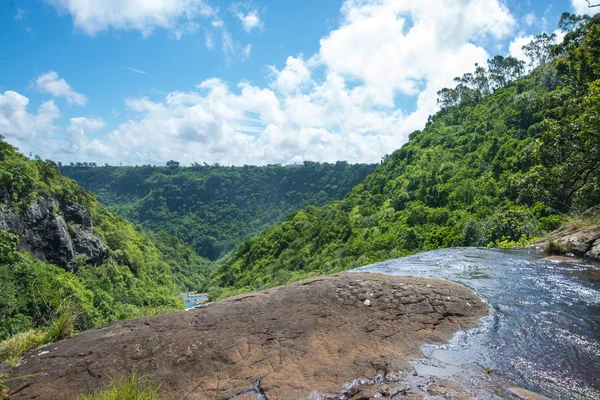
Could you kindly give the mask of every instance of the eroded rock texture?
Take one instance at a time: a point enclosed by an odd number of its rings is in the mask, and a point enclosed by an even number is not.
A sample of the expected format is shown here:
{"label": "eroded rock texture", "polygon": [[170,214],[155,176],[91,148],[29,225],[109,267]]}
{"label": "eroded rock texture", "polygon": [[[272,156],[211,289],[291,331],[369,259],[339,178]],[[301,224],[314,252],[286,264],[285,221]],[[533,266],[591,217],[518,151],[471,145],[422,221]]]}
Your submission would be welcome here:
{"label": "eroded rock texture", "polygon": [[594,226],[572,230],[561,229],[551,233],[546,241],[539,242],[533,246],[542,250],[547,240],[551,240],[559,244],[565,253],[571,253],[577,257],[592,261],[600,261],[600,224]]}
{"label": "eroded rock texture", "polygon": [[20,236],[19,250],[29,250],[34,256],[42,261],[54,264],[71,271],[73,267],[74,258],[78,255],[83,255],[88,264],[99,265],[103,263],[108,255],[108,251],[100,237],[93,232],[91,218],[88,212],[78,205],[74,204],[60,204],[56,199],[43,199],[35,202],[29,207],[18,214],[9,209],[0,213],[0,229],[14,233]]}
{"label": "eroded rock texture", "polygon": [[345,383],[361,377],[372,377],[392,371],[406,370],[408,361],[420,355],[420,345],[425,342],[446,341],[455,331],[473,326],[489,307],[472,292],[459,284],[440,280],[372,274],[343,273],[336,275],[298,282],[288,286],[228,299],[202,309],[119,322],[102,328],[84,332],[73,338],[28,353],[20,366],[12,372],[12,376],[40,373],[37,377],[11,382],[12,399],[68,399],[77,394],[105,387],[114,372],[129,373],[135,369],[161,383],[161,393],[164,399],[239,399],[245,398],[302,399],[317,391],[324,395],[341,393]]}

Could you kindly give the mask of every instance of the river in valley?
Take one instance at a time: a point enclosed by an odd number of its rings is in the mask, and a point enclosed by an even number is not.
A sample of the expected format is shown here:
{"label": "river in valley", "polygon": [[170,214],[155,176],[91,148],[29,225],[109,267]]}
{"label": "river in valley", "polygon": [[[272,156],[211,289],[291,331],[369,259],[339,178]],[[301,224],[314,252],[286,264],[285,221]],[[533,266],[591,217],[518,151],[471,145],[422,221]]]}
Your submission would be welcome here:
{"label": "river in valley", "polygon": [[[505,379],[527,389],[555,399],[600,399],[600,267],[592,264],[559,262],[542,259],[533,252],[525,250],[500,250],[473,248],[453,248],[427,252],[399,259],[386,261],[355,269],[356,272],[376,272],[394,275],[405,275],[448,279],[462,284],[470,288],[490,304],[490,314],[477,329],[458,333],[449,344],[423,346],[424,359],[414,362],[415,375],[431,375],[463,382],[472,380],[472,392],[477,392],[477,376],[497,376],[499,381]],[[477,398],[497,398],[491,391]]]}
{"label": "river in valley", "polygon": [[182,296],[186,305],[187,309],[188,308],[194,307],[200,304],[202,304],[208,300],[208,296],[205,294],[187,293],[183,293]]}

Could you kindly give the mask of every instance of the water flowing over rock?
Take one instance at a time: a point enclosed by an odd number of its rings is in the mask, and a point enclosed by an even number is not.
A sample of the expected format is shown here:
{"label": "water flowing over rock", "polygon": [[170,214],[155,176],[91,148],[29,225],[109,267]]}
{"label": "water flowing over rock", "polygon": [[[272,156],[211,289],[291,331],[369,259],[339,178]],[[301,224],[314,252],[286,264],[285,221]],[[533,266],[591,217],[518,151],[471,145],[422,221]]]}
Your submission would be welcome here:
{"label": "water flowing over rock", "polygon": [[36,377],[10,382],[12,399],[60,399],[106,387],[111,376],[118,372],[126,374],[136,370],[162,384],[161,393],[164,399],[233,399],[240,398],[297,399],[343,393],[345,384],[358,378],[382,376],[395,371],[410,371],[408,361],[419,356],[421,343],[447,341],[455,331],[472,327],[488,310],[488,305],[464,286],[444,280],[361,273],[343,273],[336,275],[297,282],[288,286],[235,297],[199,309],[114,323],[102,328],[84,332],[73,338],[29,352],[11,376],[41,373]]}

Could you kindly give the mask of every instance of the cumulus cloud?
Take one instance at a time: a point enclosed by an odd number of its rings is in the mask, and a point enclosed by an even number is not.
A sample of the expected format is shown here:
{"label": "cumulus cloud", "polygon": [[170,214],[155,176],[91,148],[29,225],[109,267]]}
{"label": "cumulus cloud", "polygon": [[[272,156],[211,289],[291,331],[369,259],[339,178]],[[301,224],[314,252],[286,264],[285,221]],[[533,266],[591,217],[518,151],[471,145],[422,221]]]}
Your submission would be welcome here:
{"label": "cumulus cloud", "polygon": [[[171,92],[162,97],[128,99],[126,104],[133,117],[112,129],[104,136],[80,136],[79,148],[96,140],[108,146],[98,154],[98,161],[137,164],[161,164],[170,158],[185,163],[206,161],[227,164],[299,163],[304,160],[366,162],[376,162],[405,143],[410,132],[422,128],[428,116],[437,110],[437,90],[453,84],[453,78],[472,71],[474,63],[483,63],[490,57],[484,46],[495,48],[514,32],[516,21],[500,0],[441,0],[433,8],[430,3],[405,0],[347,0],[343,6],[340,26],[321,39],[319,51],[307,58],[302,55],[288,57],[283,66],[269,66],[270,82],[265,88],[242,81],[234,85],[215,78],[205,80],[192,90]],[[245,48],[235,42],[226,30],[222,30],[221,37],[224,52],[232,57]],[[403,110],[401,105],[416,103],[415,109]]]}
{"label": "cumulus cloud", "polygon": [[46,134],[50,134],[56,129],[55,122],[60,116],[60,111],[53,101],[47,101],[41,104],[36,112],[32,113],[27,110],[29,103],[28,98],[14,91],[6,91],[0,94],[0,133],[11,143],[19,147],[22,151],[26,152],[31,150],[30,145],[37,139],[39,135]]}
{"label": "cumulus cloud", "polygon": [[54,71],[50,71],[37,77],[36,82],[36,86],[39,90],[50,94],[54,97],[65,97],[69,104],[76,104],[80,106],[84,106],[88,100],[84,95],[73,90],[69,84]]}
{"label": "cumulus cloud", "polygon": [[199,18],[217,18],[217,11],[203,0],[107,0],[103,1],[93,0],[45,0],[61,11],[71,15],[75,26],[91,36],[108,29],[129,30],[139,30],[145,36],[149,35],[157,28],[172,30],[179,33],[187,29],[194,30],[195,26],[195,20]]}
{"label": "cumulus cloud", "polygon": [[584,14],[593,15],[600,12],[600,7],[589,7],[589,4],[598,4],[598,2],[593,0],[589,2],[585,0],[571,0],[571,4],[574,12],[577,14],[582,15]]}
{"label": "cumulus cloud", "polygon": [[301,54],[297,57],[288,56],[285,67],[280,71],[273,66],[268,67],[275,78],[272,86],[278,91],[285,94],[291,93],[302,89],[311,79],[311,73],[309,69],[309,66],[303,59]]}
{"label": "cumulus cloud", "polygon": [[81,160],[87,160],[92,161],[98,159],[109,159],[115,156],[115,149],[107,145],[97,138],[90,137],[91,135],[105,127],[104,121],[99,118],[78,117],[71,118],[67,130],[68,140],[58,144],[61,152],[69,158]]}
{"label": "cumulus cloud", "polygon": [[537,21],[537,17],[536,17],[535,13],[531,12],[532,13],[529,13],[523,17],[523,21],[526,26],[530,26],[534,25]]}
{"label": "cumulus cloud", "polygon": [[239,10],[235,12],[236,17],[241,21],[243,27],[246,32],[250,32],[254,29],[262,29],[264,25],[259,16],[258,12],[256,10],[252,10],[245,14]]}
{"label": "cumulus cloud", "polygon": [[509,51],[510,55],[522,61],[529,62],[529,58],[525,54],[522,48],[529,43],[534,39],[534,35],[529,35],[525,36],[518,36],[511,41],[509,45]]}
{"label": "cumulus cloud", "polygon": [[385,149],[398,144],[389,134],[397,123],[401,122],[402,113],[398,111],[387,114],[361,106],[362,93],[350,91],[338,98],[344,90],[344,80],[339,76],[333,73],[309,95],[300,94],[281,99],[272,90],[241,83],[232,89],[220,79],[210,79],[200,83],[195,91],[170,93],[160,102],[153,102],[147,99],[129,100],[128,105],[131,110],[140,113],[140,117],[123,124],[108,135],[107,142],[118,143],[121,150],[132,163],[144,163],[148,161],[160,163],[167,159],[176,159],[183,162],[202,161],[236,164],[244,163],[263,164],[271,162],[288,163],[312,159],[332,161],[343,159],[358,161],[377,158]]}
{"label": "cumulus cloud", "polygon": [[473,43],[484,38],[500,39],[510,34],[515,22],[508,10],[499,1],[441,1],[433,8],[429,3],[403,0],[372,2],[349,0],[343,6],[344,24],[321,41],[320,57],[330,69],[350,78],[357,79],[378,92],[377,101],[390,106],[396,91],[409,95],[416,95],[422,91],[423,84],[448,84],[452,78],[470,70],[475,62],[484,62],[488,55],[484,48]]}

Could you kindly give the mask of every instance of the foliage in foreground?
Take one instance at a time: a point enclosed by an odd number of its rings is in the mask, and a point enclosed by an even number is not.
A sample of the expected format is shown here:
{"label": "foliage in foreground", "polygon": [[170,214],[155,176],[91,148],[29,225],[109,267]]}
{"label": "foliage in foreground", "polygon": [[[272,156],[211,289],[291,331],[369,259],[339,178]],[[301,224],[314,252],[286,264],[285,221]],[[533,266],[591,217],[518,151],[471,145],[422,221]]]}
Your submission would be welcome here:
{"label": "foliage in foreground", "polygon": [[34,377],[40,374],[33,374],[21,376],[14,377],[10,378],[6,378],[6,374],[0,373],[0,399],[8,399],[9,397],[9,388],[4,384],[11,381],[12,381]]}
{"label": "foliage in foreground", "polygon": [[[67,336],[76,329],[82,330],[118,319],[129,318],[167,309],[181,309],[184,305],[173,282],[171,268],[148,235],[138,230],[131,224],[108,210],[74,182],[62,176],[53,162],[39,159],[29,160],[0,138],[0,213],[11,211],[18,214],[23,212],[34,202],[41,199],[54,198],[62,204],[76,204],[84,208],[91,216],[95,233],[100,236],[109,250],[108,258],[101,266],[86,265],[85,258],[78,259],[74,266],[75,274],[35,259],[29,252],[18,250],[19,237],[0,228],[0,333],[0,341],[21,332],[41,328],[51,333],[52,340]],[[69,312],[62,312],[68,302]]]}
{"label": "foliage in foreground", "polygon": [[135,372],[128,376],[118,375],[111,377],[110,385],[107,389],[96,392],[92,394],[83,394],[78,396],[77,400],[159,400],[159,392],[161,385],[155,383],[150,380],[140,376],[139,372]]}
{"label": "foliage in foreground", "polygon": [[11,368],[17,365],[21,359],[22,355],[26,352],[34,349],[50,342],[48,335],[43,330],[36,329],[16,334],[12,337],[0,343],[0,364],[6,362]]}
{"label": "foliage in foreground", "polygon": [[441,247],[503,245],[526,242],[547,231],[557,228],[563,221],[562,214],[587,209],[600,203],[600,15],[589,18],[564,14],[560,26],[566,33],[563,43],[553,47],[549,35],[540,35],[528,47],[532,65],[537,67],[528,75],[522,77],[523,65],[511,58],[494,57],[486,68],[478,65],[475,72],[456,79],[457,87],[440,91],[441,111],[431,118],[423,130],[413,132],[408,143],[393,153],[370,175],[342,200],[322,207],[312,207],[290,214],[284,222],[266,230],[263,234],[240,245],[232,258],[216,271],[211,280],[211,298],[216,299],[242,291],[253,290],[286,283],[310,274],[324,274],[348,269],[378,261]]}

